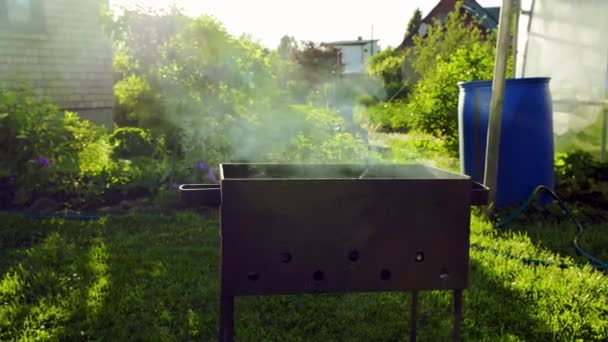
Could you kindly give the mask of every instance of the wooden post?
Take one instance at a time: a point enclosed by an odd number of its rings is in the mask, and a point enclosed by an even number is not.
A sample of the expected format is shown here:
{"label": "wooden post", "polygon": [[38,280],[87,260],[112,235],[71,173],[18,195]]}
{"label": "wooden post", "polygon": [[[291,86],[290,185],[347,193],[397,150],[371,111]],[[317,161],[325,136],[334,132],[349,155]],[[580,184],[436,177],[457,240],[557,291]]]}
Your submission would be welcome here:
{"label": "wooden post", "polygon": [[[600,158],[603,163],[606,161],[606,148],[608,129],[608,69],[606,72],[606,80],[605,84],[607,88],[603,90],[605,94],[605,98],[602,108],[602,127],[601,135]],[[607,55],[607,61],[608,57]],[[608,65],[608,60],[607,64]]]}
{"label": "wooden post", "polygon": [[608,105],[604,105],[603,108],[602,113],[602,117],[601,148],[600,152],[601,156],[601,161],[606,161],[606,143],[608,131]]}
{"label": "wooden post", "polygon": [[487,137],[485,165],[484,182],[489,188],[489,198],[488,205],[485,209],[485,214],[490,215],[493,210],[496,197],[496,191],[499,157],[501,127],[507,60],[510,41],[510,24],[512,16],[512,6],[513,0],[503,0],[501,9],[497,44],[492,89]]}
{"label": "wooden post", "polygon": [[521,0],[514,0],[513,7],[514,5],[513,11],[514,21],[514,31],[512,41],[513,63],[513,67],[512,74],[514,78],[517,77],[517,58],[518,50],[519,28],[519,17],[521,10]]}

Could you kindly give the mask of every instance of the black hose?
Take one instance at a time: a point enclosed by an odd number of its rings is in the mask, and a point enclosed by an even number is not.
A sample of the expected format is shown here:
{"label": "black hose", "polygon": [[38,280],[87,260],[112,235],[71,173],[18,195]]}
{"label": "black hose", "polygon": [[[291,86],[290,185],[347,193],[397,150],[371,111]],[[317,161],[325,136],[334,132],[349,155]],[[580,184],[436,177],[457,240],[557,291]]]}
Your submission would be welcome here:
{"label": "black hose", "polygon": [[[555,199],[560,207],[568,217],[576,226],[578,231],[573,240],[574,247],[578,254],[585,258],[596,268],[603,271],[608,271],[608,263],[604,262],[593,256],[588,252],[579,246],[579,239],[585,231],[580,221],[576,218],[572,212],[558,196],[555,192],[543,185],[541,185],[536,187],[531,195],[521,206],[505,219],[499,221],[496,226],[499,227],[505,227],[521,216],[540,192],[543,191],[549,194],[554,199]],[[477,250],[491,251],[496,254],[500,254],[508,257],[518,259],[524,262],[540,265],[552,265],[552,263],[538,259],[523,258],[502,253],[496,253],[490,249],[475,244],[471,244],[471,247]],[[584,265],[564,264],[558,265],[563,268],[574,266],[581,267]]]}

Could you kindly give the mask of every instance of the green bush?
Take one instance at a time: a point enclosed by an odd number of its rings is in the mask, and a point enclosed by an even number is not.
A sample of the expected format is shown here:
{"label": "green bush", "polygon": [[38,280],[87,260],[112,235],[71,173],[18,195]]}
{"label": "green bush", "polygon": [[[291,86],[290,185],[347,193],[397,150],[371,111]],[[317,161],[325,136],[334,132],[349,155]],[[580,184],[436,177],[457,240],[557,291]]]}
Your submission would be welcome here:
{"label": "green bush", "polygon": [[136,75],[132,74],[118,80],[114,86],[114,93],[116,101],[114,112],[114,121],[120,126],[136,126],[150,128],[155,128],[160,126],[165,123],[162,116],[161,94],[155,89],[154,90],[147,77],[143,75]]}
{"label": "green bush", "polygon": [[454,10],[450,11],[444,21],[436,21],[429,25],[427,34],[424,36],[414,35],[414,45],[406,51],[405,57],[406,63],[410,64],[414,72],[421,78],[426,77],[428,73],[433,73],[440,61],[449,61],[454,53],[459,50],[468,48],[481,42],[495,42],[495,34],[492,32],[484,31],[481,27],[479,18],[474,18],[469,15],[469,12],[463,9],[463,0],[457,0]]}
{"label": "green bush", "polygon": [[379,130],[384,131],[388,131],[407,132],[411,127],[411,117],[407,111],[407,104],[402,99],[390,102],[382,102],[374,105],[367,108],[367,111],[371,124]]}
{"label": "green bush", "polygon": [[[359,139],[346,131],[346,121],[333,110],[305,105],[292,105],[284,112],[277,113],[267,117],[268,123],[264,122],[255,130],[259,133],[254,141],[243,144],[250,148],[265,152],[260,158],[275,162],[341,162],[362,160],[368,157],[366,145]],[[253,151],[247,149],[243,151],[247,155],[254,155]],[[254,134],[245,134],[249,137]]]}
{"label": "green bush", "polygon": [[368,71],[370,75],[381,77],[383,81],[386,94],[386,99],[399,98],[405,98],[407,95],[407,90],[402,75],[402,67],[404,59],[404,52],[395,49],[389,48],[371,57],[368,66]]}
{"label": "green bush", "polygon": [[376,98],[372,96],[368,95],[359,95],[355,100],[355,101],[357,105],[361,105],[365,107],[369,107],[379,103],[381,101]]}
{"label": "green bush", "polygon": [[[358,95],[369,94],[379,97],[383,92],[380,82],[369,77],[338,79],[327,69],[313,60],[319,49],[312,47],[299,55],[300,64],[287,62],[277,52],[266,49],[248,37],[232,37],[216,19],[205,16],[195,18],[187,17],[176,11],[165,13],[144,13],[137,11],[126,11],[109,26],[116,40],[114,64],[117,82],[114,88],[116,99],[115,118],[119,127],[132,126],[147,129],[152,137],[162,137],[166,151],[176,160],[185,160],[190,165],[200,161],[212,164],[234,160],[260,161],[264,160],[285,161],[292,159],[297,135],[311,140],[316,148],[321,148],[333,135],[344,131],[335,131],[339,117],[333,112],[329,116],[315,117],[322,109],[301,111],[290,107],[294,103],[305,106],[315,102],[318,107],[334,106],[339,108],[350,106]],[[305,74],[303,65],[313,68]],[[329,61],[335,65],[335,57]]]}
{"label": "green bush", "polygon": [[116,129],[110,136],[109,140],[113,148],[113,155],[115,158],[130,159],[136,157],[157,157],[160,151],[160,149],[148,131],[140,128],[132,127],[124,127]]}
{"label": "green bush", "polygon": [[138,128],[119,128],[110,135],[101,127],[80,119],[77,114],[69,112],[62,113],[51,101],[37,98],[27,87],[0,91],[0,137],[2,144],[0,148],[0,168],[2,177],[15,176],[17,189],[15,203],[29,205],[47,198],[61,206],[66,206],[76,209],[103,204],[106,195],[119,194],[121,200],[125,196],[153,196],[173,182],[177,181],[172,163],[165,156],[162,139],[153,137],[148,131]]}
{"label": "green bush", "polygon": [[490,42],[476,43],[469,47],[458,50],[448,59],[439,58],[435,69],[427,74],[418,82],[411,95],[406,111],[411,118],[411,124],[416,129],[445,139],[449,151],[455,156],[458,151],[458,108],[459,90],[456,83],[466,81],[491,79],[493,74],[494,48]]}
{"label": "green bush", "polygon": [[440,138],[424,133],[414,131],[409,133],[404,139],[393,140],[390,144],[391,150],[391,158],[394,162],[405,163],[417,163],[421,162],[453,170],[458,170],[458,160],[450,156],[447,146],[445,141]]}
{"label": "green bush", "polygon": [[167,160],[160,161],[149,157],[138,157],[131,159],[119,159],[112,163],[108,173],[107,190],[123,192],[128,194],[129,192],[140,195],[154,195],[162,188],[168,185],[171,174],[170,162]]}
{"label": "green bush", "polygon": [[80,119],[76,113],[62,112],[48,100],[40,99],[26,87],[0,90],[0,154],[0,168],[2,173],[16,176],[18,189],[16,201],[20,203],[27,203],[37,196],[48,196],[54,194],[75,195],[79,203],[99,194],[104,185],[92,179],[104,172],[110,162],[110,149],[106,137],[105,128]]}
{"label": "green bush", "polygon": [[178,11],[163,13],[144,13],[136,10],[125,12],[112,23],[111,32],[116,41],[115,69],[117,73],[117,82],[114,89],[117,101],[116,119],[119,126],[135,126],[150,130],[153,135],[163,137],[167,151],[177,158],[218,162],[232,159],[240,137],[233,137],[225,133],[241,123],[255,122],[263,114],[272,110],[285,99],[286,90],[279,86],[278,69],[279,54],[270,52],[254,41],[245,37],[237,38],[230,36],[221,23],[211,17],[203,16],[196,18],[186,17]]}
{"label": "green bush", "polygon": [[560,153],[556,155],[555,167],[556,185],[557,192],[562,199],[566,201],[570,201],[581,202],[596,208],[608,209],[608,163],[599,161],[593,158],[592,154],[582,151],[575,151],[570,153]]}
{"label": "green bush", "polygon": [[[457,82],[492,79],[495,50],[495,33],[483,30],[479,24],[479,18],[471,18],[466,11],[462,10],[463,2],[458,0],[456,7],[442,22],[436,22],[431,25],[425,37],[415,36],[413,46],[406,51],[405,61],[411,68],[412,76],[407,78],[417,80],[407,99],[408,105],[404,113],[409,118],[406,122],[414,129],[437,136],[445,140],[448,151],[455,157],[458,151],[458,126],[457,117],[459,92]],[[510,59],[507,74],[510,73],[512,63]]]}

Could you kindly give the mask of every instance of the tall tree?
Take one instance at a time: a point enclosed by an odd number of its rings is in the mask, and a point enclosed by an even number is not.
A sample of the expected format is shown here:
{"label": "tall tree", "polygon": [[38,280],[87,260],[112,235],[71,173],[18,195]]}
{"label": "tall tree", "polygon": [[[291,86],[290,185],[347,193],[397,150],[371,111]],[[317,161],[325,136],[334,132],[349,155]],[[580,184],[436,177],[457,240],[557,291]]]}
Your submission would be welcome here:
{"label": "tall tree", "polygon": [[412,33],[413,35],[420,25],[422,21],[422,14],[419,8],[416,8],[416,9],[407,26],[406,35],[406,37],[412,35]]}
{"label": "tall tree", "polygon": [[339,56],[339,50],[330,46],[318,45],[311,41],[306,42],[302,42],[302,47],[294,51],[293,58],[299,65],[301,69],[301,77],[312,86],[321,84],[337,77],[341,72],[341,67]]}
{"label": "tall tree", "polygon": [[298,44],[293,36],[284,35],[281,39],[278,47],[277,50],[279,54],[283,59],[287,59],[289,58],[291,53],[298,48]]}
{"label": "tall tree", "polygon": [[442,58],[448,62],[453,53],[464,46],[471,46],[475,43],[495,39],[491,32],[485,32],[480,24],[479,19],[473,18],[468,14],[462,11],[463,1],[457,0],[454,10],[450,11],[445,19],[441,21],[435,19],[428,29],[425,37],[417,36],[413,36],[414,46],[406,51],[406,59],[410,60],[415,71],[420,77],[425,77],[428,72],[433,72],[437,64],[438,58]]}

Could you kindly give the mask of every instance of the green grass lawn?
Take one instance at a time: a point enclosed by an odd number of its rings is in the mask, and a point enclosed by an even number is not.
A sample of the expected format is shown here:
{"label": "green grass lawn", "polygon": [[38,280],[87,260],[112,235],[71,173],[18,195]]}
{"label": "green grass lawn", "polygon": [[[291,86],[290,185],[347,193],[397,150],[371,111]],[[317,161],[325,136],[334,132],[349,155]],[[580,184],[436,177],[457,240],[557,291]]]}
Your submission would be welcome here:
{"label": "green grass lawn", "polygon": [[[38,340],[75,341],[88,340],[111,341],[210,341],[215,340],[218,310],[218,220],[185,213],[172,216],[135,215],[90,222],[57,220],[33,220],[0,214],[0,341],[33,341]],[[608,276],[588,268],[568,268],[529,266],[508,257],[472,250],[470,288],[465,291],[463,332],[465,341],[606,341],[608,337]],[[239,341],[399,341],[408,340],[408,294],[382,293],[383,294],[313,295],[238,298],[236,302],[236,327]],[[498,230],[474,218],[471,240],[477,244],[517,256],[536,257],[554,261],[576,262],[568,254],[567,247],[575,230],[570,225],[534,226],[530,233],[517,226],[508,230]],[[424,341],[448,341],[451,333],[450,294],[446,292],[421,293],[419,320],[419,340]],[[544,231],[562,237],[543,240]]]}

